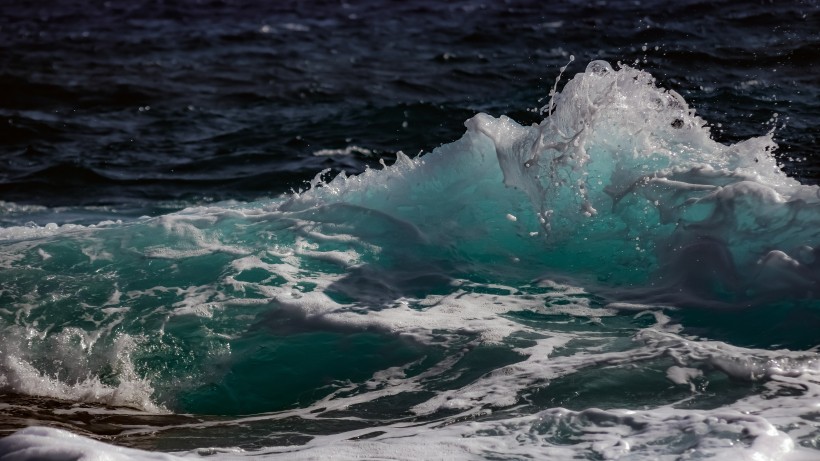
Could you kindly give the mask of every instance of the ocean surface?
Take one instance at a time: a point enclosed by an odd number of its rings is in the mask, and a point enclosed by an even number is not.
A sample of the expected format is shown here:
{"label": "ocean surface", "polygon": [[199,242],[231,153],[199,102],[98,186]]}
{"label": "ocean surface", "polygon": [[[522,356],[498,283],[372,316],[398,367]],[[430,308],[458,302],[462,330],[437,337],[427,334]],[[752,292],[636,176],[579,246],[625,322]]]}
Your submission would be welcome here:
{"label": "ocean surface", "polygon": [[349,459],[820,460],[820,6],[817,1],[383,1],[1,1],[0,16],[0,460]]}

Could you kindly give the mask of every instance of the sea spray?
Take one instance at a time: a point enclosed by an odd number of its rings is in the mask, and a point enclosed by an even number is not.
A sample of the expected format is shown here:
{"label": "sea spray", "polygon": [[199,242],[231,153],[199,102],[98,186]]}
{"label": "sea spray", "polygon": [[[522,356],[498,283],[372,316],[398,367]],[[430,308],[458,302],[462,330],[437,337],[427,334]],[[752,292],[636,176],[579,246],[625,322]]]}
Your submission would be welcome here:
{"label": "sea spray", "polygon": [[[363,206],[407,223],[440,246],[467,248],[472,256],[504,247],[503,252],[486,255],[495,263],[537,251],[540,257],[526,266],[534,271],[556,267],[620,284],[644,283],[648,280],[668,292],[679,292],[686,302],[765,303],[785,296],[814,298],[818,280],[816,252],[820,197],[817,186],[804,186],[781,171],[773,155],[775,145],[770,134],[728,146],[712,141],[708,127],[676,92],[656,87],[653,76],[625,65],[617,71],[604,61],[594,61],[554,96],[554,108],[541,124],[525,127],[504,116],[497,119],[481,113],[464,123],[469,130],[459,142],[441,147],[429,155],[412,160],[403,155],[384,173],[372,171],[353,177],[342,176],[318,189],[314,189],[284,205],[289,210],[333,203]],[[497,161],[505,187],[521,190],[530,202],[499,188]],[[602,264],[596,255],[615,255],[616,265]],[[508,210],[516,217],[514,227],[502,221]],[[694,273],[705,265],[711,268],[703,278]],[[531,240],[547,245],[535,251]],[[486,235],[492,235],[493,245],[487,245]],[[665,302],[677,302],[673,294]],[[432,197],[447,198],[430,203]]]}

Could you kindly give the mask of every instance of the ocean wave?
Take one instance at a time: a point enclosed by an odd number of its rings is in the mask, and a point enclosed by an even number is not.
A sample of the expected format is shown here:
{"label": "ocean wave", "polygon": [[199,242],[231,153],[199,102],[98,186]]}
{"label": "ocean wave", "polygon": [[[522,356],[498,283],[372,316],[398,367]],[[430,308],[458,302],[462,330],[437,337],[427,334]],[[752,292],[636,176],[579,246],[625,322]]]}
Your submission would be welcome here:
{"label": "ocean wave", "polygon": [[[11,339],[0,347],[0,389],[6,392],[157,411],[218,415],[223,418],[178,426],[131,428],[122,436],[159,432],[169,436],[196,427],[199,442],[217,439],[229,426],[262,428],[252,452],[213,450],[220,456],[320,457],[325,455],[411,457],[601,457],[638,459],[802,456],[817,440],[818,357],[816,351],[778,350],[780,338],[756,338],[761,325],[791,309],[810,313],[817,310],[819,190],[787,176],[776,162],[772,132],[727,146],[713,140],[709,128],[676,92],[659,88],[650,73],[594,60],[543,107],[544,120],[530,126],[480,113],[467,121],[463,138],[414,159],[399,153],[394,164],[353,176],[317,173],[309,189],[262,201],[209,203],[156,217],[91,226],[19,226],[3,229],[0,280],[0,327]],[[79,449],[74,438],[54,429],[30,428],[0,441],[0,451],[23,459],[40,454],[142,458],[149,454],[94,444]],[[689,319],[716,308],[735,316],[728,332]],[[298,433],[301,446],[264,447],[269,434]],[[810,338],[816,313],[790,325],[791,333]],[[731,345],[736,336],[763,342],[758,348]],[[764,311],[754,322],[743,315],[761,307]]]}

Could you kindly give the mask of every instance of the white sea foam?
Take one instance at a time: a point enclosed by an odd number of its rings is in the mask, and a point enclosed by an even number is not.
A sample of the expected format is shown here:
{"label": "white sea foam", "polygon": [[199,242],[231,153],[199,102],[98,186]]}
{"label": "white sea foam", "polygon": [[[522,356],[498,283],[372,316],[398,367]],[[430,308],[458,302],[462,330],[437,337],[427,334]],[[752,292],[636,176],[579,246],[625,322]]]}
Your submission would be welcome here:
{"label": "white sea foam", "polygon": [[[237,459],[383,459],[406,460],[429,459],[557,459],[564,460],[589,458],[643,460],[706,459],[742,459],[803,461],[812,459],[813,452],[795,446],[792,440],[762,417],[734,412],[708,411],[697,412],[676,410],[634,411],[589,409],[580,412],[557,408],[527,416],[503,420],[440,425],[412,425],[400,424],[379,428],[377,435],[359,441],[355,438],[375,433],[371,428],[320,437],[301,447],[275,447],[252,452],[237,450],[203,449],[178,455],[186,458],[207,455],[213,459],[232,460]],[[97,459],[124,460],[183,459],[169,454],[144,452],[103,444],[56,429],[28,428],[0,441],[0,452],[4,461],[32,460]]]}
{"label": "white sea foam", "polygon": [[63,430],[38,427],[30,427],[11,436],[0,440],[0,460],[7,461],[37,460],[42,461],[64,461],[69,459],[77,461],[93,461],[100,460],[123,461],[166,461],[179,460],[179,457],[173,455],[143,451],[114,446],[73,434]]}
{"label": "white sea foam", "polygon": [[[120,336],[110,349],[95,348],[95,338],[84,331],[74,328],[64,330],[60,333],[48,336],[33,329],[25,330],[4,324],[4,340],[0,347],[0,390],[28,395],[46,397],[70,401],[99,403],[136,408],[150,412],[166,411],[152,402],[153,389],[149,381],[139,376],[134,367],[130,356],[139,341],[127,335]],[[116,383],[105,383],[91,371],[101,367],[109,367],[116,376]],[[44,358],[51,362],[44,366]]]}
{"label": "white sea foam", "polygon": [[348,156],[352,155],[357,154],[369,157],[373,155],[373,151],[359,146],[352,145],[346,147],[342,149],[322,149],[314,152],[313,155],[316,156]]}

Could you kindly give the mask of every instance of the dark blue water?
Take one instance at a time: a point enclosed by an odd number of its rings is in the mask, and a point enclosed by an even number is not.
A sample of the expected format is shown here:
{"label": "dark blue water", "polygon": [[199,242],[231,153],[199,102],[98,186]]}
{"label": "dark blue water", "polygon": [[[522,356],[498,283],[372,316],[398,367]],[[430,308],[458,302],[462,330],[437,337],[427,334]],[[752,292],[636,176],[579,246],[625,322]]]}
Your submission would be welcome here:
{"label": "dark blue water", "polygon": [[[0,10],[0,118],[0,198],[7,202],[53,206],[106,205],[128,213],[159,213],[192,202],[271,196],[298,186],[324,168],[355,173],[400,150],[412,157],[461,136],[463,120],[478,112],[510,116],[524,125],[541,119],[530,110],[547,94],[560,67],[576,56],[566,73],[571,76],[593,59],[632,64],[653,74],[661,85],[679,92],[712,126],[717,141],[733,142],[774,129],[780,158],[790,173],[808,183],[820,178],[817,158],[820,25],[817,1],[767,2],[469,2],[244,2],[240,1],[128,2],[4,2]],[[342,149],[360,146],[347,155],[314,156],[323,149]]]}
{"label": "dark blue water", "polygon": [[223,458],[556,459],[812,459],[820,446],[820,334],[820,148],[820,5],[816,0],[771,2],[291,1],[62,1],[23,3],[0,0],[0,436],[0,454],[1,459],[69,459],[77,453],[132,460],[150,457],[72,437],[54,427],[127,447]]}

